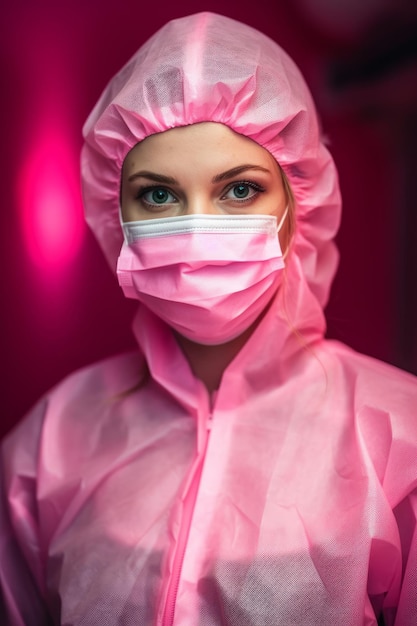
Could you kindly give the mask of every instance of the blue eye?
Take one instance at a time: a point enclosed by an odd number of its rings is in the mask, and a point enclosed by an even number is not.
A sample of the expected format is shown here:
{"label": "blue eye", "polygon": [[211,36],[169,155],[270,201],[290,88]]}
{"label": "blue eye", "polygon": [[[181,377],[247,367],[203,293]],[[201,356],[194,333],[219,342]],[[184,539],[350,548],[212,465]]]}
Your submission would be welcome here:
{"label": "blue eye", "polygon": [[244,184],[239,184],[232,188],[233,193],[237,199],[247,198],[250,193],[251,189],[248,185]]}
{"label": "blue eye", "polygon": [[145,190],[140,194],[140,198],[146,203],[152,205],[159,205],[170,204],[176,202],[177,200],[173,195],[173,194],[166,189],[162,187],[158,187],[146,190]]}
{"label": "blue eye", "polygon": [[236,183],[229,187],[223,197],[223,199],[241,201],[252,199],[258,195],[258,193],[264,191],[262,187],[254,183],[244,182]]}

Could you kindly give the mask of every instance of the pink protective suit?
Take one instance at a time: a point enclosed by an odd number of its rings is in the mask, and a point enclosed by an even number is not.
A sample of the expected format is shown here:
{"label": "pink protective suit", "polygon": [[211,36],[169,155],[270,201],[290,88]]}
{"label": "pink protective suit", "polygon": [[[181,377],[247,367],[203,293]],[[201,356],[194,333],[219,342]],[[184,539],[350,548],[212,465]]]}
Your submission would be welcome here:
{"label": "pink protective suit", "polygon": [[251,28],[222,17],[204,13],[171,22],[146,43],[108,86],[86,125],[83,173],[87,218],[114,268],[122,242],[118,211],[121,165],[129,149],[145,137],[172,127],[209,120],[220,122],[258,142],[273,154],[289,178],[297,203],[297,223],[284,281],[262,322],[225,372],[218,392],[210,399],[202,383],[194,377],[169,328],[141,304],[133,325],[140,352],[111,359],[75,373],[51,391],[4,442],[2,453],[4,495],[1,507],[1,625],[38,626],[51,623],[78,626],[154,625],[163,626],[373,626],[383,614],[386,625],[413,626],[417,625],[417,387],[415,378],[324,338],[325,323],[323,311],[338,258],[332,239],[339,224],[340,204],[337,177],[332,159],[320,140],[314,105],[297,68],[276,44]]}

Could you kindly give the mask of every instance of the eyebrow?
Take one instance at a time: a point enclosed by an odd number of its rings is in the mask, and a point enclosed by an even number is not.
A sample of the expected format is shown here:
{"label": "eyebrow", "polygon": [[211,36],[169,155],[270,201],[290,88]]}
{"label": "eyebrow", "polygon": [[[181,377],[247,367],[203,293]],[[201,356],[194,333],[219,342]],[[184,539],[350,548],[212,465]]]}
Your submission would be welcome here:
{"label": "eyebrow", "polygon": [[140,177],[147,178],[156,182],[159,182],[167,184],[178,185],[178,181],[172,177],[159,174],[149,171],[140,171],[135,173],[134,173],[128,177],[128,181],[130,182]]}
{"label": "eyebrow", "polygon": [[[271,172],[264,167],[252,164],[243,164],[245,165],[238,166],[214,176],[211,182],[216,183],[230,179],[249,170],[254,170],[269,173]],[[129,182],[141,177],[146,178],[161,183],[173,185],[179,185],[179,182],[175,178],[168,176],[145,170],[143,170],[132,174],[128,178]]]}
{"label": "eyebrow", "polygon": [[251,164],[245,164],[231,169],[217,175],[212,178],[212,183],[215,183],[230,179],[246,171],[250,170],[263,171],[261,172],[271,173],[268,169],[257,165]]}

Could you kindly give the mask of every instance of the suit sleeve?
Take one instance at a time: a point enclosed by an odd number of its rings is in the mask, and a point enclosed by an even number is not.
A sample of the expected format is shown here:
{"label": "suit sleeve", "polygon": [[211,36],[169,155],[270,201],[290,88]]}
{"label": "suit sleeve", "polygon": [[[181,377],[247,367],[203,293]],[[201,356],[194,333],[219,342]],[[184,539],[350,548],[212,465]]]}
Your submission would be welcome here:
{"label": "suit sleeve", "polygon": [[42,555],[41,534],[38,522],[37,487],[37,464],[39,445],[46,405],[44,400],[29,415],[2,443],[0,450],[0,465],[1,469],[0,484],[0,623],[9,626],[46,626],[53,623],[46,606],[45,592],[44,560]]}
{"label": "suit sleeve", "polygon": [[417,490],[415,490],[396,507],[395,512],[399,529],[401,541],[403,558],[403,578],[399,603],[395,622],[395,626],[415,626],[417,623]]}

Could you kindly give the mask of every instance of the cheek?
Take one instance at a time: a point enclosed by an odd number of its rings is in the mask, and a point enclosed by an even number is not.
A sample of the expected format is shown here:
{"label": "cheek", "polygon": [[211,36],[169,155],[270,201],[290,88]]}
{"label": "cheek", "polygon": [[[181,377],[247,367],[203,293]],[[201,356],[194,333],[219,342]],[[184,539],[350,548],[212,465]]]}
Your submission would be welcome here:
{"label": "cheek", "polygon": [[120,198],[121,208],[121,213],[123,221],[132,221],[136,219],[137,208],[135,200],[131,195],[131,194],[127,192],[127,189],[122,187]]}
{"label": "cheek", "polygon": [[121,213],[122,219],[124,222],[129,221],[132,219],[131,212],[129,209],[128,203],[122,197],[121,202]]}

